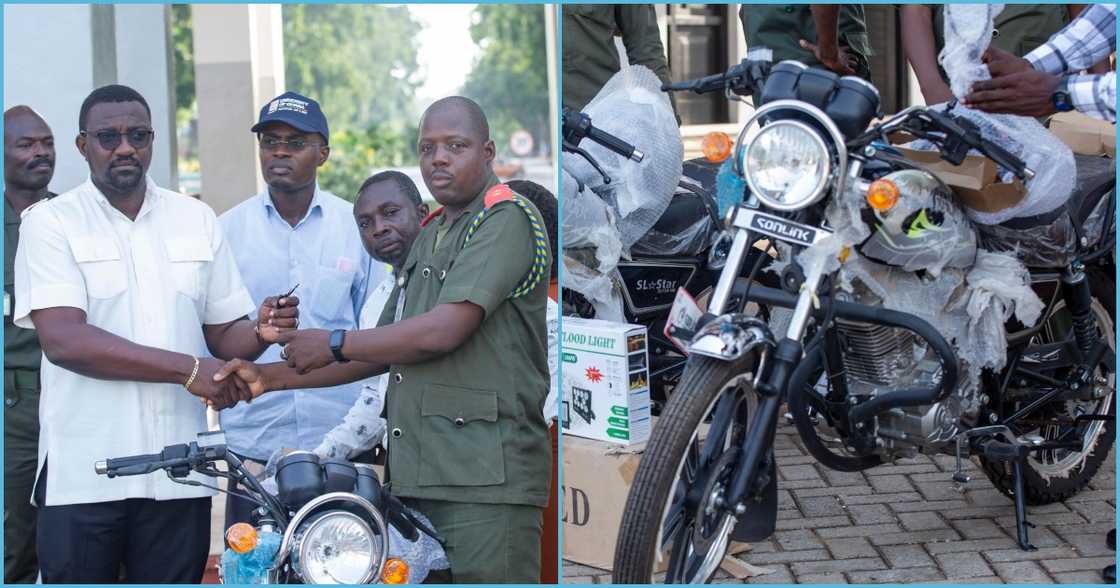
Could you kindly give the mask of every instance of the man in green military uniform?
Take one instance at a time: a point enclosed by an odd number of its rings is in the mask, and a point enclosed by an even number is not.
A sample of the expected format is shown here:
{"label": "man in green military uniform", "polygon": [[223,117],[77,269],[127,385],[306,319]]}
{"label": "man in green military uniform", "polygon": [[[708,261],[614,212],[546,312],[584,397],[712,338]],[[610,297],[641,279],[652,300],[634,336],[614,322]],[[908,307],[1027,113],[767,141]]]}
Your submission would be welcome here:
{"label": "man in green military uniform", "polygon": [[766,46],[773,51],[773,63],[792,59],[813,67],[824,67],[842,75],[857,75],[865,79],[870,79],[869,57],[873,55],[866,27],[862,4],[828,5],[741,5],[739,14],[749,49]]}
{"label": "man in green military uniform", "polygon": [[[944,11],[941,5],[916,5],[902,5],[900,12],[903,45],[908,59],[917,77],[925,102],[930,105],[945,102],[953,98],[945,73],[938,63],[938,56],[944,46]],[[996,16],[991,47],[1022,57],[1045,42],[1083,11],[1086,5],[1076,4],[1009,4]],[[1109,68],[1106,61],[1091,68],[1091,73],[1104,73]]]}
{"label": "man in green military uniform", "polygon": [[354,331],[300,330],[285,336],[287,364],[261,365],[258,379],[244,362],[231,362],[226,371],[235,371],[257,394],[265,390],[331,385],[337,377],[390,372],[387,401],[389,439],[387,476],[393,493],[430,518],[445,542],[453,579],[457,583],[534,583],[539,581],[541,516],[547,502],[552,463],[543,408],[548,389],[546,305],[551,254],[539,210],[498,182],[491,169],[495,152],[484,113],[473,101],[455,96],[436,101],[422,117],[418,147],[422,177],[441,208],[427,217],[399,274],[377,328]]}
{"label": "man in green military uniform", "polygon": [[54,172],[55,156],[52,132],[44,120],[28,106],[16,106],[4,112],[4,250],[5,254],[4,309],[4,391],[5,395],[4,426],[4,583],[35,583],[38,573],[36,550],[36,512],[30,501],[36,471],[38,440],[39,370],[42,354],[36,331],[17,327],[13,324],[12,311],[14,307],[14,263],[18,242],[22,211],[35,203],[53,195],[47,188]]}
{"label": "man in green military uniform", "polygon": [[614,40],[615,35],[621,37],[629,64],[647,66],[665,83],[671,83],[670,75],[653,6],[648,4],[564,4],[562,8],[563,22],[563,106],[580,111],[590,102],[609,79],[620,70],[621,64]]}

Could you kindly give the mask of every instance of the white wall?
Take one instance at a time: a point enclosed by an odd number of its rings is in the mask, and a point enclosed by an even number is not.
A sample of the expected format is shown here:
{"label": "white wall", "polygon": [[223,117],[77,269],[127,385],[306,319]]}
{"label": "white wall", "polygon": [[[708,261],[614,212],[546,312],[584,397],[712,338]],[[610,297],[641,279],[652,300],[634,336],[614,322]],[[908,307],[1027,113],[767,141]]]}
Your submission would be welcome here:
{"label": "white wall", "polygon": [[[108,83],[120,83],[134,88],[144,96],[152,110],[152,121],[157,141],[150,172],[157,184],[173,188],[175,151],[168,42],[168,7],[163,5],[121,5],[93,8],[89,5],[4,5],[4,110],[18,104],[26,104],[39,112],[51,127],[56,139],[57,165],[50,188],[57,193],[67,190],[86,180],[89,170],[73,143],[78,131],[78,115],[82,101],[96,86]],[[100,30],[102,49],[94,50],[94,10],[111,10],[111,30]],[[115,72],[113,79],[97,80],[96,75]],[[113,63],[96,62],[113,57]]]}

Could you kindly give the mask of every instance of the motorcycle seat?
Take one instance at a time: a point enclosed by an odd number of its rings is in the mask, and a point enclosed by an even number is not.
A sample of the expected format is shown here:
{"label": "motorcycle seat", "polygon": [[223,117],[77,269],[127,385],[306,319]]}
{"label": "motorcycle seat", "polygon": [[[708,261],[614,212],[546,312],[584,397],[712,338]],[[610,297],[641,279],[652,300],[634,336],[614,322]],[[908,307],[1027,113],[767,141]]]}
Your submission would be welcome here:
{"label": "motorcycle seat", "polygon": [[1083,224],[1102,199],[1116,186],[1115,160],[1105,157],[1075,154],[1076,172],[1075,186],[1068,202],[1068,209],[1074,219],[1079,225]]}
{"label": "motorcycle seat", "polygon": [[653,226],[653,230],[670,235],[677,235],[691,227],[705,217],[710,216],[708,203],[704,202],[711,196],[693,191],[678,191],[671,200],[665,211]]}

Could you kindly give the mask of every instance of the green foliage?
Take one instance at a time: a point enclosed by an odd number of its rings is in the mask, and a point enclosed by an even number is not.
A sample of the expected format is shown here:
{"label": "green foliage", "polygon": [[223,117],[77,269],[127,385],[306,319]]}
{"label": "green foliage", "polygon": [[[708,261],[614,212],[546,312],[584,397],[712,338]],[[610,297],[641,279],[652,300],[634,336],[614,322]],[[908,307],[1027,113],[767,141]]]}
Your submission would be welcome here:
{"label": "green foliage", "polygon": [[538,150],[549,138],[549,106],[544,21],[544,9],[541,5],[483,4],[475,8],[471,31],[472,38],[482,51],[464,85],[463,94],[479,102],[487,113],[493,137],[500,153],[508,152],[508,138],[516,130],[523,127],[532,134]]}
{"label": "green foliage", "polygon": [[353,130],[376,126],[378,132],[387,125],[390,130],[403,131],[406,126],[413,126],[417,117],[413,103],[416,89],[422,81],[417,74],[418,35],[422,26],[411,17],[406,6],[390,6],[359,4],[287,4],[282,7],[284,36],[286,89],[305,94],[319,101],[333,130]]}
{"label": "green foliage", "polygon": [[415,159],[413,147],[416,143],[416,129],[410,128],[402,132],[374,124],[364,129],[332,131],[330,157],[325,165],[319,169],[318,178],[321,187],[345,199],[353,201],[362,182],[378,169],[402,167],[407,164],[406,159]]}
{"label": "green foliage", "polygon": [[191,6],[184,4],[173,4],[171,8],[171,19],[173,59],[173,71],[175,82],[176,113],[178,122],[183,123],[189,119],[195,100],[194,54],[193,48]]}

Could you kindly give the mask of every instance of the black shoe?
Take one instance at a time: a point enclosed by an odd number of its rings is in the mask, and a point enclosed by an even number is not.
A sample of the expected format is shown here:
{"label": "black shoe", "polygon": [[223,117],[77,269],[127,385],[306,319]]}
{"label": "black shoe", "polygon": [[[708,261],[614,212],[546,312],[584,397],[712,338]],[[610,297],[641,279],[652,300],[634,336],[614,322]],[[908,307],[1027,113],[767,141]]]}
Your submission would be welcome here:
{"label": "black shoe", "polygon": [[1111,529],[1107,534],[1106,540],[1107,546],[1111,549],[1115,551],[1116,549],[1116,529]]}
{"label": "black shoe", "polygon": [[1116,565],[1114,564],[1109,566],[1108,566],[1102,570],[1102,575],[1106,583],[1111,584],[1116,584]]}

